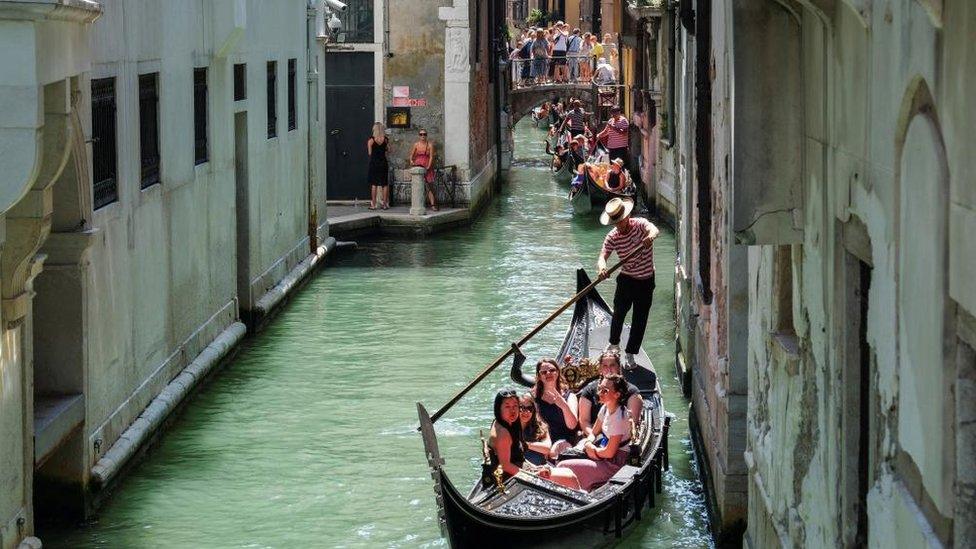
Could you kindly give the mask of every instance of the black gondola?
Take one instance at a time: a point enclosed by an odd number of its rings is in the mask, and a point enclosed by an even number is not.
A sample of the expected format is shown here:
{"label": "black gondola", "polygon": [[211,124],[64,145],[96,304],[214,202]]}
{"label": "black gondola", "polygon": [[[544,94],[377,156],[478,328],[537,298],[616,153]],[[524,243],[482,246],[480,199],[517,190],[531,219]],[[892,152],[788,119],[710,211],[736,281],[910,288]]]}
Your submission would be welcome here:
{"label": "black gondola", "polygon": [[[639,387],[644,398],[643,418],[632,437],[630,460],[608,483],[588,493],[564,488],[552,482],[524,472],[485,489],[480,479],[466,497],[458,490],[444,471],[432,422],[425,408],[417,403],[425,449],[434,482],[441,531],[453,547],[503,546],[534,547],[571,543],[586,546],[605,544],[619,538],[627,527],[640,520],[644,510],[655,504],[655,494],[661,492],[662,470],[667,467],[667,436],[669,420],[664,410],[656,374],[648,357],[642,350],[638,357],[639,368],[625,372],[627,379]],[[558,355],[560,363],[566,355],[576,359],[598,355],[607,343],[612,310],[595,289],[576,303],[571,323]],[[597,373],[569,366],[563,373],[572,387],[581,387]],[[526,357],[517,353],[512,368],[512,377],[517,383],[530,385],[534,381],[520,370]],[[582,289],[591,281],[581,268],[577,274],[577,289]]]}
{"label": "black gondola", "polygon": [[609,190],[595,181],[591,175],[589,170],[584,170],[584,176],[590,198],[594,205],[601,205],[614,197],[634,199],[636,191],[634,185],[630,184],[621,191],[617,192]]}

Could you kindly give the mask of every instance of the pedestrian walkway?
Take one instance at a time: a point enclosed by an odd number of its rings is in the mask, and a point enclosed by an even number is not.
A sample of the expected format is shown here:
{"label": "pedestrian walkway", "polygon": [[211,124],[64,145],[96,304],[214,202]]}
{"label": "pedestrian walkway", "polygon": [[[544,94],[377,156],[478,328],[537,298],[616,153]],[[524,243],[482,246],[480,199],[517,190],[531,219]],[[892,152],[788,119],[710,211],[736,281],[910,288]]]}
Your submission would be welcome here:
{"label": "pedestrian walkway", "polygon": [[471,215],[468,208],[442,208],[438,211],[427,210],[426,215],[416,216],[409,213],[410,207],[406,205],[393,206],[386,210],[368,210],[368,202],[354,204],[341,202],[328,204],[328,219],[330,235],[338,239],[359,236],[381,234],[424,236],[470,223]]}

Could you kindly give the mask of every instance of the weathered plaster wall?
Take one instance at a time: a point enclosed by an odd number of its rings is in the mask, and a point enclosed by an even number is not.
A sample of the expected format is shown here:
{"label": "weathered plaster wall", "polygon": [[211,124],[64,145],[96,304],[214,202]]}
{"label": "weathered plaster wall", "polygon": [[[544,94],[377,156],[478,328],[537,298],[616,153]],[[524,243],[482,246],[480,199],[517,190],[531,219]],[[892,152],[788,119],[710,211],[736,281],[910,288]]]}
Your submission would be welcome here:
{"label": "weathered plaster wall", "polygon": [[396,168],[407,168],[411,146],[417,139],[417,132],[421,127],[428,130],[429,138],[436,148],[435,164],[444,165],[444,102],[451,99],[444,96],[444,22],[438,18],[438,8],[450,3],[444,0],[388,1],[390,22],[389,51],[391,55],[385,62],[385,85],[383,90],[376,90],[384,96],[384,105],[392,105],[392,86],[406,85],[410,87],[411,97],[426,98],[429,106],[411,108],[413,128],[404,130],[391,130],[391,143],[394,148],[391,160]]}
{"label": "weathered plaster wall", "polygon": [[[852,544],[856,520],[852,520],[849,430],[857,407],[844,390],[852,358],[844,353],[852,311],[844,296],[850,287],[843,265],[847,250],[857,246],[845,228],[851,223],[864,224],[872,269],[867,318],[867,340],[871,351],[870,490],[867,497],[869,544],[876,547],[966,546],[972,531],[974,497],[972,463],[970,442],[958,436],[971,422],[974,403],[953,396],[972,387],[972,354],[964,327],[972,317],[971,277],[952,277],[953,269],[972,270],[971,239],[951,227],[973,217],[970,169],[973,155],[959,152],[972,146],[958,125],[973,121],[973,109],[963,98],[976,91],[971,50],[976,14],[969,2],[945,2],[945,19],[934,15],[929,2],[892,2],[876,4],[870,10],[841,1],[827,14],[808,7],[798,12],[799,42],[786,48],[801,47],[804,85],[802,143],[803,241],[791,251],[791,298],[786,301],[776,287],[777,265],[774,246],[756,246],[749,249],[749,410],[747,460],[750,472],[749,544],[755,548],[773,545],[836,546]],[[774,337],[782,307],[792,302],[791,337]],[[776,101],[778,92],[770,91],[766,101]]]}

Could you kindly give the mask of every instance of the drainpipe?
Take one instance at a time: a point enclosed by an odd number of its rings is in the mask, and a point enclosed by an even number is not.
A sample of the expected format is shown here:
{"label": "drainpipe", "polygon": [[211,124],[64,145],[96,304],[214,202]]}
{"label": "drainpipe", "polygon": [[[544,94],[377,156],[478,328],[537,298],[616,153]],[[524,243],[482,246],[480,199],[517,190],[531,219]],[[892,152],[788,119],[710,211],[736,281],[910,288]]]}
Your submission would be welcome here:
{"label": "drainpipe", "polygon": [[503,2],[488,2],[492,11],[490,15],[492,34],[489,41],[492,45],[491,60],[491,70],[495,72],[494,77],[495,129],[496,165],[495,190],[500,193],[503,157],[502,144],[502,116],[501,79],[509,72],[500,70],[500,63],[503,58],[499,54],[503,46],[502,41],[504,40],[500,25],[504,22],[504,18],[499,18],[499,12],[503,12]]}
{"label": "drainpipe", "polygon": [[307,96],[307,184],[308,228],[309,246],[310,254],[316,254],[318,249],[318,233],[317,210],[315,202],[315,193],[317,173],[316,166],[316,159],[318,136],[317,126],[318,116],[318,81],[317,30],[318,0],[308,0],[306,14]]}

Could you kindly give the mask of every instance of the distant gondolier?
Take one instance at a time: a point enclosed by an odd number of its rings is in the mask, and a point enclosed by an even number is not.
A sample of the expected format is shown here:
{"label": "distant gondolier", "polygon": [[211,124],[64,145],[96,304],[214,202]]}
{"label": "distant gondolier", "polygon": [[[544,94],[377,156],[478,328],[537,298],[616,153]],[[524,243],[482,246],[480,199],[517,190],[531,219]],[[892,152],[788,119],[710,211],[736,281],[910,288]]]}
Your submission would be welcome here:
{"label": "distant gondolier", "polygon": [[634,355],[639,353],[646,326],[655,286],[655,270],[653,258],[653,241],[661,233],[654,224],[645,219],[635,219],[630,216],[634,205],[633,200],[614,198],[608,201],[600,219],[602,224],[615,226],[606,237],[598,259],[598,269],[602,278],[607,274],[607,260],[614,251],[621,259],[641,246],[644,250],[624,264],[618,277],[613,303],[614,309],[610,332],[608,350],[619,350],[619,346],[624,320],[632,306],[633,314],[630,332],[625,351],[624,368],[629,369],[636,367]]}

